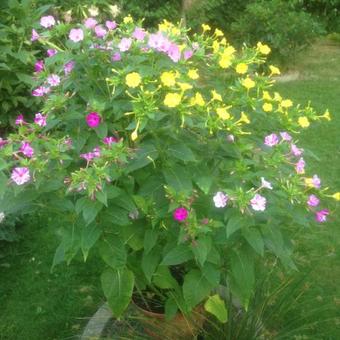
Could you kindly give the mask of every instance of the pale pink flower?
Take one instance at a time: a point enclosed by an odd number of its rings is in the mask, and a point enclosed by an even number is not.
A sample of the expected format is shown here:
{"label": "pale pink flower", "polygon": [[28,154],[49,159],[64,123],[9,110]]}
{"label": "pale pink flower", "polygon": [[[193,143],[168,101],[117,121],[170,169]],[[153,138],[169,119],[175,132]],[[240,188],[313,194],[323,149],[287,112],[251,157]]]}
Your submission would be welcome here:
{"label": "pale pink flower", "polygon": [[38,73],[41,73],[39,72],[43,71],[44,67],[44,62],[43,60],[39,60],[35,63],[34,67],[34,71]]}
{"label": "pale pink flower", "polygon": [[309,206],[314,207],[318,206],[320,202],[319,198],[315,195],[314,196],[313,194],[309,196],[307,203]]}
{"label": "pale pink flower", "polygon": [[145,30],[139,27],[136,27],[132,35],[136,40],[140,41],[144,40],[145,36],[146,36],[146,32],[144,31]]}
{"label": "pale pink flower", "polygon": [[100,157],[101,156],[101,152],[99,147],[95,147],[93,150],[93,153],[94,157]]}
{"label": "pale pink flower", "polygon": [[31,146],[29,142],[22,141],[21,146],[19,150],[22,153],[27,157],[30,158],[34,155],[34,150]]}
{"label": "pale pink flower", "polygon": [[32,42],[37,40],[41,37],[40,36],[35,29],[32,29],[31,40]]}
{"label": "pale pink flower", "polygon": [[59,52],[55,49],[48,49],[47,52],[47,56],[50,57],[51,57],[57,54]]}
{"label": "pale pink flower", "polygon": [[31,177],[30,176],[29,169],[26,167],[17,167],[12,170],[11,178],[17,185],[21,185],[29,181]]}
{"label": "pale pink flower", "polygon": [[296,164],[296,172],[299,174],[304,174],[305,170],[304,171],[305,163],[305,162],[303,158],[300,158]]}
{"label": "pale pink flower", "polygon": [[78,42],[83,40],[84,38],[84,33],[82,29],[77,29],[73,28],[75,29],[71,29],[69,35],[69,39],[73,41],[74,42]]}
{"label": "pale pink flower", "polygon": [[37,88],[32,91],[32,95],[38,97],[44,96],[46,94],[50,92],[50,88],[49,87],[41,86]]}
{"label": "pale pink flower", "polygon": [[86,27],[90,29],[94,29],[97,24],[97,20],[94,20],[96,19],[89,17],[91,18],[87,18],[84,23],[85,27]]}
{"label": "pale pink flower", "polygon": [[300,148],[298,148],[295,144],[291,144],[291,152],[294,156],[298,157],[301,156],[304,150]]}
{"label": "pale pink flower", "polygon": [[73,69],[75,65],[75,62],[73,61],[71,61],[67,63],[64,66],[64,71],[65,75],[68,75]]}
{"label": "pale pink flower", "polygon": [[94,154],[91,152],[88,153],[80,154],[80,157],[84,159],[88,162],[92,161],[93,158],[95,158]]}
{"label": "pale pink flower", "polygon": [[264,144],[270,147],[272,147],[278,144],[279,143],[279,139],[277,135],[274,133],[272,134],[271,134],[265,137]]}
{"label": "pale pink flower", "polygon": [[108,30],[113,30],[117,27],[117,23],[114,21],[109,21],[109,20],[105,22],[105,26],[106,26]]}
{"label": "pale pink flower", "polygon": [[184,59],[186,60],[190,59],[193,55],[193,51],[191,50],[185,50],[183,54]]}
{"label": "pale pink flower", "polygon": [[34,123],[40,126],[41,127],[42,127],[46,126],[47,122],[46,123],[47,117],[47,116],[40,114],[42,113],[37,113],[36,115],[35,113]]}
{"label": "pale pink flower", "polygon": [[319,177],[316,175],[315,174],[312,178],[312,184],[313,184],[315,188],[319,189],[321,185],[321,181]]}
{"label": "pale pink flower", "polygon": [[217,192],[214,196],[213,199],[215,207],[220,208],[222,208],[226,206],[229,198],[225,193],[221,192]]}
{"label": "pale pink flower", "polygon": [[49,15],[50,16],[45,16],[41,17],[40,21],[40,25],[45,28],[49,28],[54,26],[55,24],[55,20],[53,16]]}
{"label": "pale pink flower", "polygon": [[95,33],[98,38],[101,38],[105,37],[106,33],[107,35],[107,30],[106,30],[100,25],[99,25],[95,27]]}
{"label": "pale pink flower", "polygon": [[315,215],[315,218],[317,222],[321,223],[326,222],[327,218],[327,217],[329,214],[329,210],[327,209],[322,209],[324,210],[317,211]]}
{"label": "pale pink flower", "polygon": [[118,45],[119,50],[122,52],[128,51],[130,49],[132,42],[133,41],[129,38],[122,38],[119,44]]}
{"label": "pale pink flower", "polygon": [[161,32],[157,32],[156,34],[150,34],[148,42],[148,46],[155,49],[160,52],[164,52],[167,53],[171,44],[171,43],[166,37],[165,38]]}
{"label": "pale pink flower", "polygon": [[103,138],[104,145],[105,144],[106,144],[110,146],[113,144],[118,142],[118,139],[117,138],[113,136],[111,136]]}
{"label": "pale pink flower", "polygon": [[120,61],[121,59],[121,54],[118,52],[114,53],[114,54],[111,58],[112,61]]}
{"label": "pale pink flower", "polygon": [[266,198],[258,194],[254,194],[256,195],[250,200],[251,207],[252,205],[253,210],[258,211],[264,211],[266,208]]}
{"label": "pale pink flower", "polygon": [[273,188],[272,189],[272,184],[264,179],[264,177],[261,177],[261,187],[264,188],[272,190]]}
{"label": "pale pink flower", "polygon": [[50,86],[54,87],[59,85],[60,83],[60,78],[59,76],[55,74],[50,74],[52,75],[48,76],[47,81]]}
{"label": "pale pink flower", "polygon": [[21,114],[17,116],[15,121],[15,125],[22,125],[26,123],[24,120],[24,118],[22,114]]}
{"label": "pale pink flower", "polygon": [[177,44],[171,43],[167,52],[167,54],[170,58],[172,61],[177,62],[180,60],[181,54],[180,50]]}
{"label": "pale pink flower", "polygon": [[282,140],[287,141],[291,141],[292,139],[291,135],[287,132],[280,132],[280,137],[281,135]]}

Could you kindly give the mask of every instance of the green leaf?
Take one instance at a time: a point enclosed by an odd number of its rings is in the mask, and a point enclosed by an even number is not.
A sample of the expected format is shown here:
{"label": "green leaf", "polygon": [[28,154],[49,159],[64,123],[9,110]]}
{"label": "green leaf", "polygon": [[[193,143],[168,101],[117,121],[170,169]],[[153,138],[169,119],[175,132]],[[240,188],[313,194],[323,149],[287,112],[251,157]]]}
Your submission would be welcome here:
{"label": "green leaf", "polygon": [[242,217],[238,216],[232,216],[228,221],[226,226],[226,230],[227,238],[228,238],[234,233],[241,228],[244,223]]}
{"label": "green leaf", "polygon": [[213,287],[209,282],[202,274],[199,270],[194,269],[187,273],[184,278],[183,289],[183,295],[186,302],[191,309],[201,302],[210,292]]}
{"label": "green leaf", "polygon": [[158,287],[162,289],[174,289],[178,288],[178,284],[171,274],[169,268],[165,266],[158,266],[157,270],[153,276],[152,278],[152,282]]}
{"label": "green leaf", "polygon": [[202,275],[207,279],[214,288],[220,284],[220,278],[221,270],[217,267],[212,264],[207,262],[201,270],[202,271]]}
{"label": "green leaf", "polygon": [[196,159],[194,154],[190,148],[184,144],[174,144],[169,146],[167,151],[169,155],[174,157],[180,160],[185,161],[195,161]]}
{"label": "green leaf", "polygon": [[201,236],[196,240],[196,244],[192,245],[192,250],[195,256],[196,261],[202,266],[203,266],[207,258],[208,253],[209,253],[211,248],[212,240],[210,236]]}
{"label": "green leaf", "polygon": [[165,177],[165,179],[168,185],[178,192],[183,192],[189,194],[192,192],[192,183],[190,175],[188,173],[184,167],[177,165],[173,165],[173,166],[163,170],[163,173]]}
{"label": "green leaf", "polygon": [[117,236],[113,236],[109,238],[105,238],[100,244],[99,251],[101,257],[108,265],[114,269],[118,269],[124,267],[126,263],[127,259],[127,255],[126,251],[125,246],[121,240]]}
{"label": "green leaf", "polygon": [[115,269],[117,270],[108,269],[103,272],[101,276],[101,281],[103,290],[113,314],[117,318],[121,316],[129,304],[130,303],[134,285],[134,274],[129,270],[125,268],[120,269]]}
{"label": "green leaf", "polygon": [[126,172],[128,173],[144,167],[152,162],[154,162],[158,157],[158,152],[154,145],[150,143],[146,143],[140,146],[140,148],[133,157],[128,164],[126,168]]}
{"label": "green leaf", "polygon": [[103,207],[103,204],[97,201],[95,201],[87,200],[84,204],[82,211],[83,217],[86,224],[87,225],[88,225],[92,222],[93,222],[99,212]]}
{"label": "green leaf", "polygon": [[95,223],[93,223],[88,226],[84,226],[82,231],[81,238],[81,249],[83,254],[84,260],[85,262],[87,259],[89,251],[93,246],[101,235],[102,231]]}
{"label": "green leaf", "polygon": [[211,186],[213,182],[213,177],[211,176],[207,176],[201,175],[203,176],[195,176],[195,182],[200,189],[206,194],[208,194],[210,190]]}
{"label": "green leaf", "polygon": [[218,320],[222,323],[226,323],[228,319],[228,312],[226,308],[225,303],[220,297],[220,296],[216,294],[217,295],[210,296],[204,305],[205,310],[210,313],[217,317]]}
{"label": "green leaf", "polygon": [[147,254],[155,245],[157,241],[158,237],[158,230],[154,229],[150,229],[146,231],[144,237],[144,252]]}
{"label": "green leaf", "polygon": [[160,261],[160,255],[158,250],[154,248],[154,250],[147,254],[143,252],[142,263],[142,269],[149,283],[151,283],[151,279]]}
{"label": "green leaf", "polygon": [[191,251],[188,246],[184,245],[179,245],[169,251],[165,256],[162,262],[161,261],[161,265],[168,265],[166,266],[173,265],[177,265],[185,262],[193,258],[193,255]]}
{"label": "green leaf", "polygon": [[6,176],[1,172],[0,173],[0,198],[1,200],[4,196],[7,188],[7,184],[8,180]]}
{"label": "green leaf", "polygon": [[262,236],[262,235],[258,229],[254,228],[245,228],[242,230],[242,234],[247,241],[256,252],[262,256],[263,256],[264,252],[264,242]]}
{"label": "green leaf", "polygon": [[165,319],[167,320],[171,320],[176,315],[178,310],[178,306],[176,300],[172,297],[171,297],[166,300],[164,308],[165,310]]}
{"label": "green leaf", "polygon": [[102,139],[107,136],[108,132],[108,128],[107,123],[101,123],[96,129],[95,127],[95,131],[97,135],[100,139]]}
{"label": "green leaf", "polygon": [[97,191],[96,194],[96,198],[99,202],[103,203],[106,207],[108,207],[107,200],[107,194],[105,190],[101,190],[103,191]]}

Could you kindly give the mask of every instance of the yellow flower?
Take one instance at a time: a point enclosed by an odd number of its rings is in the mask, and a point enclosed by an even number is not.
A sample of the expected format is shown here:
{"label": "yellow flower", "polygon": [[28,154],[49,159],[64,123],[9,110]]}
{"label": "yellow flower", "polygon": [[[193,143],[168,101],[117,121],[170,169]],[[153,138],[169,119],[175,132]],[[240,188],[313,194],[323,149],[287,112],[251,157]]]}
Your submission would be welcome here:
{"label": "yellow flower", "polygon": [[211,92],[212,94],[212,98],[213,96],[212,100],[214,100],[221,101],[222,103],[222,99],[221,95],[214,90],[212,90]]}
{"label": "yellow flower", "polygon": [[190,69],[188,72],[189,79],[190,78],[194,80],[198,79],[199,77],[198,70],[196,69]]}
{"label": "yellow flower", "polygon": [[230,67],[231,65],[231,57],[226,55],[222,55],[219,60],[219,63],[220,67],[225,68],[223,69]]}
{"label": "yellow flower", "polygon": [[282,108],[289,108],[293,106],[293,102],[289,99],[285,99],[287,100],[282,100],[281,105]]}
{"label": "yellow flower", "polygon": [[273,109],[273,107],[271,103],[264,103],[262,107],[265,112],[271,112]]}
{"label": "yellow flower", "polygon": [[128,74],[127,73],[125,80],[128,87],[134,88],[140,85],[141,81],[141,77],[137,72],[133,72]]}
{"label": "yellow flower", "polygon": [[254,87],[255,87],[255,82],[249,77],[245,78],[247,79],[242,80],[242,82],[241,82],[243,86],[249,90],[250,89]]}
{"label": "yellow flower", "polygon": [[257,43],[257,48],[261,54],[266,55],[268,55],[271,51],[270,47],[268,45],[264,44],[263,44],[260,42]]}
{"label": "yellow flower", "polygon": [[220,47],[220,43],[216,40],[214,40],[212,45],[213,53],[217,53],[218,52]]}
{"label": "yellow flower", "polygon": [[170,108],[175,107],[179,105],[181,101],[181,95],[177,93],[167,93],[164,100],[164,105],[165,105]]}
{"label": "yellow flower", "polygon": [[131,137],[130,135],[132,141],[135,141],[138,137],[138,130],[140,123],[140,121],[138,120],[135,130],[131,133]]}
{"label": "yellow flower", "polygon": [[196,92],[195,96],[196,97],[192,98],[191,103],[193,105],[204,106],[205,104],[204,98],[202,96],[199,92]]}
{"label": "yellow flower", "polygon": [[162,83],[166,86],[170,87],[175,85],[176,81],[176,75],[175,73],[170,71],[171,72],[164,72],[162,73],[160,78]]}
{"label": "yellow flower", "polygon": [[123,18],[123,22],[126,24],[131,23],[133,23],[133,17],[132,19],[131,15],[129,15]]}
{"label": "yellow flower", "polygon": [[163,22],[158,25],[159,32],[160,31],[167,31],[172,25],[171,23],[164,19]]}
{"label": "yellow flower", "polygon": [[178,82],[177,84],[179,85],[182,91],[185,91],[193,88],[193,86],[191,84],[187,83]]}
{"label": "yellow flower", "polygon": [[216,111],[217,115],[222,119],[225,120],[230,119],[231,116],[227,110],[227,109],[231,107],[230,105],[229,107],[217,108]]}
{"label": "yellow flower", "polygon": [[309,187],[314,187],[313,180],[313,178],[305,178],[304,181],[306,186]]}
{"label": "yellow flower", "polygon": [[234,47],[230,45],[231,46],[226,47],[223,52],[223,55],[230,56],[232,56],[236,51]]}
{"label": "yellow flower", "polygon": [[201,26],[203,30],[203,32],[210,31],[211,29],[211,27],[210,26],[206,24],[202,24]]}
{"label": "yellow flower", "polygon": [[279,68],[272,65],[269,66],[271,73],[271,75],[280,75],[281,73]]}
{"label": "yellow flower", "polygon": [[298,122],[299,125],[303,128],[307,128],[310,124],[310,123],[307,117],[303,116],[305,117],[299,117]]}
{"label": "yellow flower", "polygon": [[180,33],[180,29],[176,27],[173,27],[171,31],[172,34],[176,36],[178,36]]}
{"label": "yellow flower", "polygon": [[221,45],[225,46],[227,42],[226,38],[224,36],[220,42]]}
{"label": "yellow flower", "polygon": [[331,197],[335,199],[336,201],[340,201],[340,192],[335,192],[337,193],[334,193]]}
{"label": "yellow flower", "polygon": [[329,121],[331,120],[331,117],[328,108],[322,116],[320,116],[320,118],[324,118]]}
{"label": "yellow flower", "polygon": [[261,97],[265,100],[272,100],[272,99],[268,91],[263,91],[263,97]]}
{"label": "yellow flower", "polygon": [[274,95],[274,100],[280,102],[282,101],[282,99],[281,95],[277,92],[275,92]]}
{"label": "yellow flower", "polygon": [[244,124],[249,124],[250,122],[250,121],[247,115],[243,112],[241,112],[241,116],[239,120],[235,123],[237,124],[246,123]]}
{"label": "yellow flower", "polygon": [[236,72],[240,74],[245,74],[248,70],[248,65],[244,63],[240,63],[238,64],[237,64],[236,68]]}
{"label": "yellow flower", "polygon": [[214,33],[216,36],[217,37],[222,37],[224,34],[221,30],[217,29],[215,29]]}

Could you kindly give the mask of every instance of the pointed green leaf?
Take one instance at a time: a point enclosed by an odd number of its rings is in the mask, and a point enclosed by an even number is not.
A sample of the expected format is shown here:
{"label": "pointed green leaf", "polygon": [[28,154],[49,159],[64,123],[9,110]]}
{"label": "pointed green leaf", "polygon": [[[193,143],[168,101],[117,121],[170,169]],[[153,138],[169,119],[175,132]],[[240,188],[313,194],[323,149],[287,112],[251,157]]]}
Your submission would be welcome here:
{"label": "pointed green leaf", "polygon": [[154,247],[157,241],[158,237],[158,230],[154,229],[150,229],[146,231],[144,237],[144,250],[146,254]]}
{"label": "pointed green leaf", "polygon": [[247,241],[253,248],[256,252],[262,256],[263,256],[264,252],[264,244],[262,236],[260,232],[255,228],[244,228],[242,231],[242,233],[244,237]]}
{"label": "pointed green leaf", "polygon": [[165,256],[162,262],[161,261],[161,265],[168,265],[166,266],[173,265],[177,265],[185,262],[193,258],[193,256],[192,252],[187,246],[183,245],[179,245],[169,251]]}
{"label": "pointed green leaf", "polygon": [[205,310],[217,317],[218,320],[223,323],[226,323],[228,319],[228,312],[226,308],[225,303],[220,297],[220,296],[216,294],[217,295],[210,296],[204,305]]}
{"label": "pointed green leaf", "polygon": [[154,250],[147,254],[143,252],[142,263],[142,269],[149,283],[151,282],[152,275],[153,275],[160,261],[160,256],[159,251],[155,248]]}
{"label": "pointed green leaf", "polygon": [[169,155],[174,157],[180,160],[185,161],[195,161],[196,159],[194,154],[190,148],[184,144],[174,144],[169,146],[167,152],[168,150]]}
{"label": "pointed green leaf", "polygon": [[87,258],[89,251],[93,246],[96,242],[100,236],[102,231],[95,223],[93,223],[88,226],[84,226],[82,231],[81,238],[81,249],[83,254],[84,260],[85,262]]}
{"label": "pointed green leaf", "polygon": [[121,268],[125,266],[127,259],[127,255],[125,247],[123,243],[117,236],[114,236],[109,238],[105,238],[100,244],[99,251],[101,258],[111,267],[115,269],[117,268]]}
{"label": "pointed green leaf", "polygon": [[185,168],[185,167],[180,166],[178,165],[174,165],[162,171],[165,177],[165,179],[168,185],[178,192],[184,192],[188,194],[192,193],[192,185],[191,176],[190,176]]}

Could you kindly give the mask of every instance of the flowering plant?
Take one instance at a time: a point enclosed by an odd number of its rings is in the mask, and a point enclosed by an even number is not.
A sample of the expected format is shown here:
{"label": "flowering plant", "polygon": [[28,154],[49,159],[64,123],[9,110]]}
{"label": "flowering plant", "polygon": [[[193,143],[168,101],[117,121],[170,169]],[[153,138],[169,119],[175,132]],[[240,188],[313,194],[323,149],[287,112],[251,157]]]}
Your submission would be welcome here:
{"label": "flowering plant", "polygon": [[[61,227],[62,241],[56,252],[54,264],[71,260],[81,251],[85,261],[91,249],[97,249],[106,266],[101,277],[104,292],[115,316],[121,315],[128,305],[134,289],[141,291],[147,287],[161,297],[168,317],[179,310],[186,314],[203,301],[207,310],[225,322],[226,312],[224,302],[213,290],[226,283],[247,309],[255,279],[254,269],[256,256],[272,253],[279,258],[285,266],[294,268],[290,247],[283,236],[284,228],[310,225],[314,215],[317,222],[324,222],[330,213],[321,200],[328,195],[317,175],[309,176],[303,156],[308,152],[296,145],[299,131],[321,118],[330,119],[329,112],[319,116],[310,106],[302,108],[272,91],[273,77],[281,72],[277,67],[264,63],[271,48],[259,42],[255,48],[246,47],[237,52],[217,28],[212,34],[210,26],[202,25],[203,33],[188,36],[185,28],[163,21],[156,33],[147,32],[128,15],[120,24],[109,20],[102,24],[92,17],[75,26],[59,22],[47,15],[32,32],[32,42],[46,46],[47,57],[36,62],[34,78],[37,84],[31,94],[41,100],[41,110],[32,117],[23,113],[16,118],[17,131],[0,140],[1,172],[1,195],[4,201],[22,206],[23,202],[32,202],[32,209],[47,211],[57,225]],[[181,279],[176,279],[176,270],[180,272]]]}

